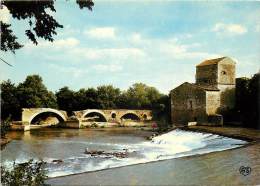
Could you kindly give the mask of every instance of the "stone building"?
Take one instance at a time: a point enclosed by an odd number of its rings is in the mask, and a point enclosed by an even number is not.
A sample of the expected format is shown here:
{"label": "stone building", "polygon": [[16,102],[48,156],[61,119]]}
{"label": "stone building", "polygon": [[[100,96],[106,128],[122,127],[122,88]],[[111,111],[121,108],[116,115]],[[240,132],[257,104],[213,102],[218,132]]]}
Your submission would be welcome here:
{"label": "stone building", "polygon": [[223,121],[222,115],[219,114],[226,110],[230,109],[234,107],[235,87],[235,62],[228,57],[221,57],[223,58],[212,59],[204,61],[196,66],[196,83],[190,83],[186,82],[177,87],[170,92],[171,102],[171,120],[174,125],[186,125],[191,122],[195,122],[202,125],[222,125]]}

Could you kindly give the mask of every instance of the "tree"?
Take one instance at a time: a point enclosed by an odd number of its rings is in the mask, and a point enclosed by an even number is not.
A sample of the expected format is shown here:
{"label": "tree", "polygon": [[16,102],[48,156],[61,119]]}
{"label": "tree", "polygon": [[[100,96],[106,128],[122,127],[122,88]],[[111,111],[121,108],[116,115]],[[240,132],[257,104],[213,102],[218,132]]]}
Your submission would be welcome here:
{"label": "tree", "polygon": [[[63,26],[54,19],[54,17],[48,12],[56,12],[54,5],[55,0],[51,0],[41,1],[38,0],[34,1],[16,1],[4,0],[1,2],[2,6],[6,6],[13,18],[20,20],[28,20],[29,29],[25,30],[25,35],[27,35],[28,39],[32,41],[36,46],[38,43],[37,39],[42,38],[51,42],[54,40],[53,36],[57,34],[56,29],[59,28],[63,28]],[[10,51],[14,53],[18,49],[23,46],[17,41],[17,38],[11,29],[9,24],[3,23],[2,21],[0,22],[1,26],[1,50],[6,51]],[[86,8],[92,10],[94,3],[90,0],[76,0],[76,2],[79,6],[80,9]]]}
{"label": "tree", "polygon": [[97,93],[96,89],[92,88],[87,88],[89,89],[85,90],[85,106],[84,104],[85,108],[87,108],[92,109],[97,108],[98,103],[97,101],[98,97],[98,93]]}
{"label": "tree", "polygon": [[249,106],[247,111],[250,113],[250,116],[248,117],[247,124],[248,127],[252,127],[255,128],[260,129],[260,122],[259,117],[260,111],[259,113],[260,101],[260,94],[259,90],[260,86],[260,73],[256,73],[251,79],[248,86],[249,90],[249,95],[248,100],[250,105]]}
{"label": "tree", "polygon": [[67,111],[70,116],[73,113],[71,112],[76,110],[75,106],[75,102],[74,102],[75,100],[74,91],[71,90],[66,86],[62,88],[55,94],[57,99],[57,102],[59,109]]}
{"label": "tree", "polygon": [[34,108],[41,107],[39,108],[46,107],[53,108],[57,108],[57,105],[55,96],[52,92],[48,91],[46,87],[43,83],[42,78],[38,75],[28,75],[24,82],[19,84],[17,88],[17,94],[20,104],[21,108]]}
{"label": "tree", "polygon": [[260,129],[259,118],[260,94],[259,95],[260,79],[260,74],[258,73],[251,78],[244,78],[246,77],[238,78],[236,80],[236,91],[235,104],[235,108],[225,113],[224,114],[224,119],[232,121],[240,121],[244,127],[255,128],[256,128]]}
{"label": "tree", "polygon": [[73,101],[74,105],[73,105],[75,110],[84,110],[86,107],[86,98],[85,94],[86,90],[82,88],[83,89],[78,90],[80,91],[74,92],[74,99]]}
{"label": "tree", "polygon": [[119,108],[123,109],[127,109],[131,108],[128,101],[128,99],[129,101],[128,96],[126,91],[121,91],[121,93],[117,99],[116,104],[118,109]]}
{"label": "tree", "polygon": [[249,94],[249,85],[250,79],[245,77],[241,77],[243,78],[237,78],[236,81],[236,91],[235,95],[236,99],[235,106],[237,108],[239,112],[243,112],[247,109],[248,103],[248,99],[247,101]]}
{"label": "tree", "polygon": [[13,32],[10,28],[11,25],[9,24],[2,23],[2,21],[0,21],[1,33],[1,50],[6,51],[4,52],[10,51],[15,52],[15,50],[19,49],[23,46],[17,41],[17,37],[13,34]]}
{"label": "tree", "polygon": [[124,93],[129,107],[135,109],[151,109],[157,107],[159,103],[158,100],[163,96],[156,88],[148,86],[142,83],[135,83]]}
{"label": "tree", "polygon": [[130,88],[126,91],[127,99],[128,103],[130,108],[137,109],[144,108],[148,108],[150,103],[149,98],[148,100],[146,89],[147,91],[147,86],[145,84],[141,83],[136,83],[129,87]]}
{"label": "tree", "polygon": [[10,116],[13,119],[17,119],[19,118],[19,114],[21,111],[21,109],[19,101],[17,97],[17,87],[9,80],[8,80],[1,83],[1,109],[2,107],[1,114],[1,119],[4,120]]}
{"label": "tree", "polygon": [[9,186],[9,185],[13,186],[18,185],[37,186],[41,186],[46,185],[44,182],[47,178],[47,172],[48,171],[44,170],[44,166],[45,162],[44,161],[36,162],[34,163],[32,159],[27,162],[19,164],[14,163],[13,165],[13,169],[9,170],[5,166],[1,165],[1,183],[5,186]]}
{"label": "tree", "polygon": [[[7,131],[11,130],[10,129],[11,117],[9,117],[1,121],[0,126],[1,124],[1,132],[0,130],[1,136],[1,140],[4,138],[6,138]],[[2,142],[1,144],[1,151],[2,149]],[[7,143],[3,144],[3,147],[5,144]]]}
{"label": "tree", "polygon": [[108,86],[101,86],[97,87],[97,103],[99,107],[99,108],[104,109],[108,109],[117,108],[117,107],[116,103],[118,98],[120,95],[120,89],[118,88],[116,88],[111,85],[106,85]]}

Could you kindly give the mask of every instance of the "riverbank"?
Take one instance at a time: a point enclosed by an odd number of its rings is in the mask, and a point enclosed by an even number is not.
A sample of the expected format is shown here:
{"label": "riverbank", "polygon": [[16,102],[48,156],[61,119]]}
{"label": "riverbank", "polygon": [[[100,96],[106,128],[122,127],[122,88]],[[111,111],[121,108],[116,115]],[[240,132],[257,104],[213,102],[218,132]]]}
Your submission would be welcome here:
{"label": "riverbank", "polygon": [[11,139],[7,138],[0,138],[0,142],[1,150],[5,148],[6,145],[10,142],[11,142]]}
{"label": "riverbank", "polygon": [[256,141],[260,142],[260,130],[253,129],[249,128],[233,127],[227,127],[229,126],[221,127],[202,126],[189,126],[181,129],[192,131],[202,132],[206,132],[220,135],[228,137],[235,138],[248,141],[251,142]]}
{"label": "riverbank", "polygon": [[[260,131],[249,129],[234,127],[217,127],[195,126],[184,129],[188,130],[204,132],[208,132],[241,139],[246,139],[249,141],[249,145],[239,148],[206,154],[161,161],[135,165],[93,172],[54,178],[50,179],[46,182],[52,185],[199,185],[203,184],[210,185],[241,185],[239,184],[255,185],[260,183]],[[239,170],[242,166],[251,168],[250,174],[245,176],[240,174]]]}

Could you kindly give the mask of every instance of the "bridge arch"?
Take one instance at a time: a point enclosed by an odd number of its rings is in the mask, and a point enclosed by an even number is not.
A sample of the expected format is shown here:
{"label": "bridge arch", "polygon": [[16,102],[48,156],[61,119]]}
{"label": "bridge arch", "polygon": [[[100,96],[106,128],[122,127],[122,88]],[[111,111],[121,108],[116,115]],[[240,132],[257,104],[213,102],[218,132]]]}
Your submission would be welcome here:
{"label": "bridge arch", "polygon": [[53,114],[53,116],[58,117],[56,118],[60,120],[58,121],[62,120],[60,121],[65,121],[67,120],[63,113],[55,109],[47,108],[49,109],[44,109],[37,112],[31,116],[29,120],[28,119],[29,124],[32,124],[32,121],[38,116],[45,113],[47,114],[48,113]]}
{"label": "bridge arch", "polygon": [[122,114],[120,118],[121,120],[124,119],[138,120],[138,121],[142,119],[140,117],[137,113],[133,112],[127,112],[123,114]]}
{"label": "bridge arch", "polygon": [[106,116],[102,111],[94,109],[92,109],[87,111],[82,115],[82,119],[83,119],[88,115],[96,114],[102,117],[102,118],[106,123],[108,120]]}

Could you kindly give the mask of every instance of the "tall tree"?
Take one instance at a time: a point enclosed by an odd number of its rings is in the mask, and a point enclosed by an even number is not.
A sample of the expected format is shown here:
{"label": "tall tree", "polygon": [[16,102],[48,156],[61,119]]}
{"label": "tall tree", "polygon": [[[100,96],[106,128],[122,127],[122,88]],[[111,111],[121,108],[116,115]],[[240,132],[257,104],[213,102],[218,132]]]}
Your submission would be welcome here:
{"label": "tall tree", "polygon": [[260,129],[259,111],[260,103],[260,95],[259,91],[260,83],[260,74],[258,73],[251,78],[248,78],[244,77],[236,79],[236,91],[235,104],[235,108],[232,110],[226,113],[224,113],[224,119],[228,120],[229,121],[241,121],[244,127],[256,128]]}
{"label": "tall tree", "polygon": [[98,97],[98,94],[96,89],[94,88],[88,88],[85,92],[85,108],[93,109],[95,108],[99,108],[97,107],[98,103],[97,101]]}
{"label": "tall tree", "polygon": [[29,77],[28,75],[24,82],[19,84],[17,88],[17,94],[20,104],[21,107],[29,108],[44,107],[56,108],[57,107],[55,95],[51,92],[47,90],[46,86],[43,83],[42,78],[38,75],[30,75]]}
{"label": "tall tree", "polygon": [[126,92],[127,101],[128,101],[130,108],[137,109],[142,109],[146,108],[146,109],[151,107],[151,102],[148,97],[148,92],[150,87],[142,83],[136,83],[129,87],[129,88]]}
{"label": "tall tree", "polygon": [[19,101],[17,98],[17,89],[15,85],[9,80],[8,80],[1,83],[1,119],[5,119],[10,116],[11,116],[11,119],[17,119],[19,118],[19,114],[21,111],[21,109]]}
{"label": "tall tree", "polygon": [[97,87],[97,101],[98,106],[102,109],[110,109],[118,107],[116,105],[116,103],[118,98],[120,94],[120,89],[116,88],[111,85],[106,85],[108,86],[101,86]]}
{"label": "tall tree", "polygon": [[[50,14],[56,11],[54,4],[55,0],[43,0],[23,1],[19,1],[1,0],[1,9],[4,5],[8,9],[13,18],[20,20],[24,20],[28,21],[28,29],[25,30],[25,34],[33,43],[37,45],[38,41],[37,40],[39,37],[52,42],[54,40],[53,36],[57,34],[56,29],[64,27]],[[4,23],[2,21],[0,22],[1,26],[1,50],[6,51],[10,51],[14,53],[18,49],[22,47],[22,44],[19,43],[14,33],[10,28],[10,24]],[[86,8],[92,10],[94,3],[90,0],[76,0],[76,2],[79,6],[80,9]]]}
{"label": "tall tree", "polygon": [[252,127],[259,129],[260,129],[260,118],[259,120],[260,112],[260,108],[259,110],[260,104],[260,90],[259,92],[260,86],[260,73],[256,73],[251,79],[249,83],[249,96],[248,98],[250,105],[247,109],[248,109],[248,112],[250,112],[250,115],[248,119],[247,126]]}
{"label": "tall tree", "polygon": [[62,88],[55,94],[56,96],[59,109],[67,111],[70,116],[73,113],[71,112],[76,110],[75,105],[75,96],[74,91],[71,90],[66,86]]}

